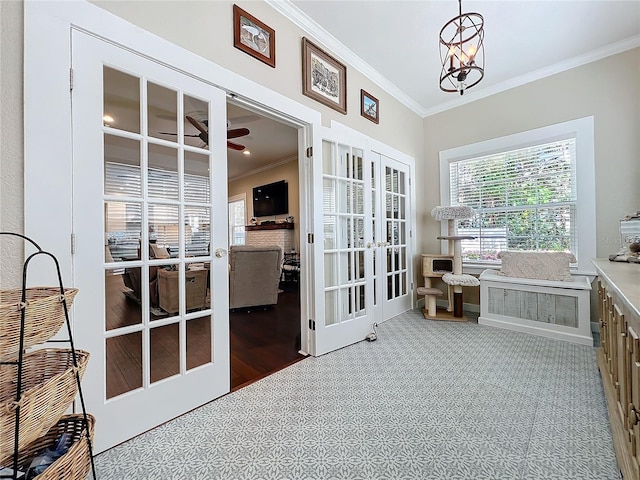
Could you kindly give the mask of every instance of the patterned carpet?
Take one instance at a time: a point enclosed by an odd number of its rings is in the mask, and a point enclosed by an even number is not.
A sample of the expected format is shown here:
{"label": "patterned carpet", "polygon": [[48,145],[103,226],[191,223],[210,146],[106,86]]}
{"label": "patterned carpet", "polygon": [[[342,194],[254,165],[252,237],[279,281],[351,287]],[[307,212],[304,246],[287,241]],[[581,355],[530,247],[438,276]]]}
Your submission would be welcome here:
{"label": "patterned carpet", "polygon": [[99,479],[323,479],[563,479],[620,479],[613,449],[606,406],[593,348],[470,323],[426,321],[416,309],[379,325],[377,342],[362,342],[318,358],[309,358],[95,457]]}

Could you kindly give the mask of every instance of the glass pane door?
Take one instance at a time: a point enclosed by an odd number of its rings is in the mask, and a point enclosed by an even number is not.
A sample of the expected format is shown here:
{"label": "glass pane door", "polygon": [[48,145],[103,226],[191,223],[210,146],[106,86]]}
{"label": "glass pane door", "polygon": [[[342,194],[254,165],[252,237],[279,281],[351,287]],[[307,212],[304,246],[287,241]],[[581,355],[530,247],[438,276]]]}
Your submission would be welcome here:
{"label": "glass pane door", "polygon": [[386,319],[410,308],[410,269],[408,256],[410,251],[409,190],[408,166],[380,154],[380,168],[382,184],[382,210],[384,214],[383,237],[381,242],[383,259],[381,266],[384,272],[383,291],[384,305],[382,318]]}
{"label": "glass pane door", "polygon": [[[210,178],[210,157],[207,144],[203,143],[190,151],[184,149],[193,139],[178,134],[178,112],[197,110],[200,116],[209,119],[208,102],[105,65],[103,71],[104,168],[105,268],[106,395],[108,399],[182,373],[189,369],[212,361],[210,347],[204,353],[189,347],[189,335],[183,343],[179,337],[191,329],[191,322],[199,323],[201,336],[197,341],[205,346],[211,344],[209,280],[209,247],[211,239]],[[181,124],[183,133],[193,127],[186,121]],[[128,133],[140,134],[134,139]]]}
{"label": "glass pane door", "polygon": [[371,190],[370,167],[362,149],[351,145],[325,140],[323,144],[322,179],[323,263],[324,279],[322,292],[324,296],[324,328],[332,330],[325,338],[328,344],[346,342],[339,346],[363,339],[371,327],[370,316],[373,311],[373,276],[372,261],[373,255],[371,225]]}
{"label": "glass pane door", "polygon": [[88,409],[103,427],[96,434],[96,450],[101,451],[225,393],[229,390],[227,261],[212,256],[212,245],[227,247],[225,93],[152,61],[79,33],[74,33],[74,70],[76,78],[73,103],[74,133],[74,228],[79,242],[74,264],[77,286],[92,301],[75,304],[75,315],[92,321],[76,323],[78,344],[92,353],[92,367],[86,374]]}

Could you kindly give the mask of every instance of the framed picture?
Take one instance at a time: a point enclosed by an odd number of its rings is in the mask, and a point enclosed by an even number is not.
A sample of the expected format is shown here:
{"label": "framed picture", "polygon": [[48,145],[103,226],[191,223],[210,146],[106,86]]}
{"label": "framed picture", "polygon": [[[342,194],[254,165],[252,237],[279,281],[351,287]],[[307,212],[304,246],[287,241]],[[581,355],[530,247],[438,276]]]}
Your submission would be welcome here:
{"label": "framed picture", "polygon": [[361,115],[364,117],[377,124],[379,123],[379,100],[367,92],[361,89]]}
{"label": "framed picture", "polygon": [[306,38],[302,38],[302,93],[307,96],[344,114],[347,112],[346,97],[346,66],[338,61]]}
{"label": "framed picture", "polygon": [[275,31],[259,20],[250,14],[234,4],[233,6],[234,38],[234,46],[272,67],[275,68]]}

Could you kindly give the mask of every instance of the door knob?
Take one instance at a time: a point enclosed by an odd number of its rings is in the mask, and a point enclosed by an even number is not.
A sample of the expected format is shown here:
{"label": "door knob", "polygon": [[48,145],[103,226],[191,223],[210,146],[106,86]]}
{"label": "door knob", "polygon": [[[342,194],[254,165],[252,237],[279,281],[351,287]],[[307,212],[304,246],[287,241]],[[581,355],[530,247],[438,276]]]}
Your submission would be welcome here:
{"label": "door knob", "polygon": [[227,255],[227,251],[225,249],[221,248],[217,248],[215,251],[215,255],[217,258],[221,258],[226,256]]}

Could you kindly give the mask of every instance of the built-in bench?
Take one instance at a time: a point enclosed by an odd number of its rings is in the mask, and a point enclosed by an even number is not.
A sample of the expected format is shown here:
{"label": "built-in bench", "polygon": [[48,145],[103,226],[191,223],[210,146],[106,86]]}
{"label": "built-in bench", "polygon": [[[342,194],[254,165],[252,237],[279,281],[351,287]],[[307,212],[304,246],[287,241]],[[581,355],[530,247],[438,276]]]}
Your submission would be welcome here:
{"label": "built-in bench", "polygon": [[590,294],[591,286],[588,276],[573,276],[570,281],[544,280],[500,275],[496,270],[485,270],[480,276],[480,295],[481,313],[478,319],[479,324],[492,326],[559,339],[575,343],[592,346],[593,342],[590,323]]}

